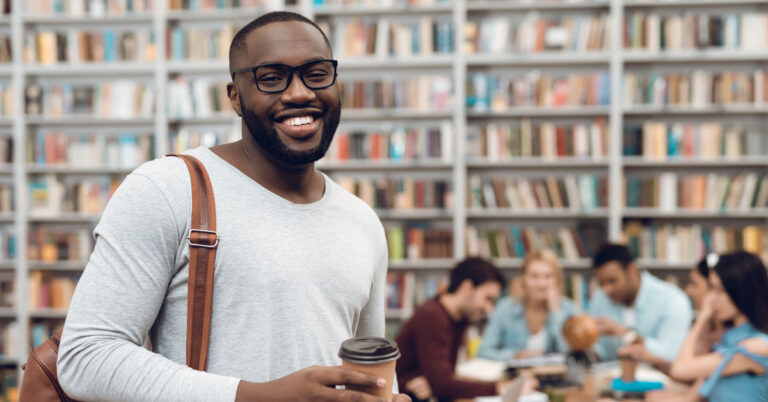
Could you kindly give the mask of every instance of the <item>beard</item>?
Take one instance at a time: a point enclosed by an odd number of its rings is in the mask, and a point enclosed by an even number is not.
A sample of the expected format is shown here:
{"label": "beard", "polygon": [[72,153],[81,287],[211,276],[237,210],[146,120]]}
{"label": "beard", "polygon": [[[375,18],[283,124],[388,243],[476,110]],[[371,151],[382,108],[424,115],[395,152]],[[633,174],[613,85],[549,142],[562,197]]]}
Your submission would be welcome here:
{"label": "beard", "polygon": [[[312,163],[323,157],[326,153],[333,139],[340,120],[341,106],[341,101],[334,110],[326,113],[323,118],[323,126],[320,143],[315,148],[304,151],[295,151],[288,148],[278,135],[275,128],[267,129],[266,123],[248,108],[243,108],[243,119],[253,139],[263,150],[276,159],[288,165],[295,166],[299,166]],[[240,104],[243,105],[242,100]]]}

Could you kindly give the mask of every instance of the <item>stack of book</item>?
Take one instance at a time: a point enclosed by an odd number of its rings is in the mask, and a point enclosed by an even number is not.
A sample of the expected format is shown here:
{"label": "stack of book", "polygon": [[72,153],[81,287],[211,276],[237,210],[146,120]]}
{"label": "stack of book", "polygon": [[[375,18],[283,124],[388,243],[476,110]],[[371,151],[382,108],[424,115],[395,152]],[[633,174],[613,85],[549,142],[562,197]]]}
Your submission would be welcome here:
{"label": "stack of book", "polygon": [[396,162],[401,161],[430,160],[451,161],[453,128],[449,121],[445,121],[439,127],[409,126],[397,126],[387,130],[351,130],[341,129],[337,132],[329,149],[321,163],[343,162],[351,160],[384,161]]}
{"label": "stack of book", "polygon": [[231,23],[227,23],[219,27],[213,28],[200,27],[190,28],[177,26],[168,30],[168,39],[167,58],[170,60],[208,60],[215,59],[224,60],[228,59],[228,55],[230,44],[235,34],[240,29]]}
{"label": "stack of book", "polygon": [[85,167],[133,168],[153,158],[153,139],[151,133],[141,134],[127,133],[123,132],[115,135],[109,135],[105,133],[85,133],[77,134],[54,131],[48,132],[38,132],[27,146],[27,162],[52,165],[61,165]]}
{"label": "stack of book", "polygon": [[36,217],[58,216],[64,213],[77,213],[85,215],[99,215],[103,210],[111,196],[120,184],[121,180],[115,176],[105,175],[94,178],[79,178],[63,181],[58,179],[52,174],[47,174],[37,180],[29,181],[30,201],[30,214]]}
{"label": "stack of book", "polygon": [[551,51],[563,51],[578,52],[601,51],[607,50],[609,44],[608,39],[608,27],[609,17],[607,13],[593,16],[586,15],[574,16],[552,16],[542,15],[537,12],[527,13],[521,21],[515,21],[506,16],[495,16],[476,21],[467,22],[464,29],[464,48],[466,53],[525,53]]}
{"label": "stack of book", "polygon": [[647,121],[639,125],[625,125],[623,140],[623,156],[641,156],[647,159],[660,160],[670,159],[678,157],[702,159],[713,158],[724,158],[735,159],[745,156],[757,156],[762,155],[764,137],[768,137],[768,128],[765,132],[755,131],[748,132],[743,126],[737,124],[725,125],[720,122],[687,122],[669,123],[654,121]]}
{"label": "stack of book", "polygon": [[76,29],[72,29],[65,31],[25,31],[23,55],[24,62],[29,64],[38,63],[46,65],[62,63],[116,62],[120,61],[149,62],[153,61],[156,55],[156,45],[150,29],[141,30],[124,28],[120,29],[111,28],[95,31],[87,31]]}
{"label": "stack of book", "polygon": [[539,157],[548,159],[566,157],[601,159],[607,157],[609,135],[605,119],[599,118],[591,123],[566,123],[544,122],[534,127],[530,119],[522,119],[519,124],[497,123],[490,123],[477,129],[472,128],[468,131],[466,144],[468,156],[477,159],[496,161],[520,157],[524,158]]}
{"label": "stack of book", "polygon": [[704,49],[768,50],[768,34],[764,28],[768,23],[768,13],[755,11],[736,13],[709,14],[689,11],[676,15],[652,13],[637,11],[627,15],[625,19],[624,46],[631,49],[641,49],[654,52],[662,51]]}
{"label": "stack of book", "polygon": [[606,105],[610,104],[609,75],[607,71],[581,74],[545,75],[538,71],[533,71],[521,76],[515,77],[491,75],[484,73],[470,73],[467,82],[467,95],[466,106],[476,112],[497,111],[502,111],[511,107],[554,107]]}
{"label": "stack of book", "polygon": [[30,309],[51,308],[60,310],[64,310],[68,309],[76,284],[78,278],[74,277],[53,275],[42,271],[34,271],[30,273],[29,281],[28,304]]}
{"label": "stack of book", "polygon": [[414,260],[440,258],[453,258],[453,231],[449,229],[444,229],[430,228],[426,225],[413,224],[404,228],[395,226],[384,228],[389,246],[389,250],[390,260],[397,261],[405,259]]}
{"label": "stack of book", "polygon": [[551,229],[529,226],[511,225],[507,228],[481,228],[473,225],[469,225],[466,232],[467,254],[495,259],[522,258],[534,250],[549,248],[556,252],[561,259],[574,260],[591,257],[605,241],[605,229],[599,224],[582,223],[574,227],[561,227],[557,229]]}
{"label": "stack of book", "polygon": [[241,133],[239,129],[224,127],[214,128],[198,130],[184,128],[170,133],[169,138],[170,143],[169,152],[174,153],[180,153],[188,149],[192,149],[201,146],[210,148],[216,145],[235,141],[241,139]]}
{"label": "stack of book", "polygon": [[450,75],[419,75],[410,78],[400,77],[391,77],[378,81],[369,80],[341,81],[340,86],[343,109],[405,109],[423,111],[446,111],[452,108],[452,92],[453,81]]}
{"label": "stack of book", "polygon": [[59,229],[51,227],[39,227],[35,228],[30,228],[27,255],[28,260],[33,261],[47,262],[66,261],[84,261],[90,254],[92,250],[92,238],[90,229]]}
{"label": "stack of book", "polygon": [[714,105],[765,105],[768,101],[768,69],[758,69],[751,73],[732,71],[715,72],[704,70],[697,70],[691,73],[644,74],[631,72],[625,74],[623,92],[623,101],[625,106],[636,105],[665,106],[689,106],[695,108],[702,108]]}
{"label": "stack of book", "polygon": [[319,25],[330,39],[336,54],[342,58],[373,56],[380,58],[387,58],[391,57],[404,58],[415,56],[429,56],[437,53],[444,54],[452,53],[454,48],[453,39],[453,25],[450,19],[438,19],[428,16],[424,16],[419,19],[407,20],[392,20],[388,18],[378,18],[374,20],[355,18],[347,20],[323,21]]}
{"label": "stack of book", "polygon": [[48,117],[87,116],[98,118],[117,118],[121,119],[140,118],[151,118],[153,114],[155,98],[154,89],[147,83],[125,80],[92,84],[61,84],[53,83],[44,85],[36,84],[28,84],[25,91],[25,112],[30,115],[44,115]]}
{"label": "stack of book", "polygon": [[[27,15],[40,15],[61,14],[75,16],[80,16],[85,15],[93,17],[101,17],[107,15],[117,15],[129,13],[138,13],[151,11],[153,4],[153,0],[68,0],[64,1],[60,0],[26,0],[24,6]],[[11,0],[5,0],[6,4]]]}
{"label": "stack of book", "polygon": [[765,260],[768,256],[768,252],[765,243],[768,239],[765,227],[756,225],[740,227],[716,225],[706,226],[698,224],[688,225],[677,225],[647,226],[637,221],[628,221],[624,227],[624,233],[632,253],[640,258],[671,263],[687,263],[693,265],[709,251],[720,253],[740,249],[746,250],[761,256]]}
{"label": "stack of book", "polygon": [[176,79],[168,83],[167,112],[169,118],[173,119],[196,118],[202,118],[220,115],[233,115],[232,107],[226,89],[226,83],[219,80],[199,79],[190,79],[186,77],[177,77]]}
{"label": "stack of book", "polygon": [[470,194],[468,207],[476,209],[505,209],[524,212],[537,212],[543,210],[569,210],[575,212],[593,210],[597,208],[603,208],[607,206],[607,177],[595,175],[567,175],[563,177],[548,176],[544,178],[538,177],[518,177],[514,178],[509,176],[484,177],[479,175],[469,175],[468,186]]}
{"label": "stack of book", "polygon": [[437,209],[442,210],[451,209],[453,205],[453,197],[450,182],[446,180],[415,180],[410,178],[406,179],[356,179],[349,176],[335,179],[342,187],[361,198],[372,207],[376,209],[397,210]]}
{"label": "stack of book", "polygon": [[670,212],[680,209],[716,211],[724,210],[729,211],[745,211],[768,208],[768,175],[762,175],[756,172],[743,172],[738,175],[709,173],[679,175],[674,173],[667,172],[655,177],[639,177],[630,175],[626,177],[626,207],[636,207],[655,208],[661,211]]}

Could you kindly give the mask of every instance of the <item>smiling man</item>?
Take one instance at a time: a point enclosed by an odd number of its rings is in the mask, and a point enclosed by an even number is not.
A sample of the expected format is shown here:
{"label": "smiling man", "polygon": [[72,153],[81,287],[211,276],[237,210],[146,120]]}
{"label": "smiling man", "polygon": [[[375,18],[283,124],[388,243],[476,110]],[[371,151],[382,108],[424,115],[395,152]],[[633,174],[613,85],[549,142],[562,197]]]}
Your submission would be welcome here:
{"label": "smiling man", "polygon": [[[206,165],[215,195],[219,242],[216,259],[210,342],[206,373],[184,366],[189,252],[187,241],[191,203],[189,174],[182,160],[168,157],[146,163],[129,175],[112,198],[94,232],[96,247],[76,290],[63,332],[58,364],[60,382],[70,397],[80,400],[161,401],[381,401],[376,397],[340,389],[336,385],[386,386],[383,379],[339,367],[338,347],[347,338],[363,335],[384,336],[384,290],[388,256],[383,227],[371,208],[315,169],[314,164],[328,149],[340,119],[340,103],[336,67],[327,38],[314,23],[297,14],[281,12],[263,15],[240,30],[231,44],[229,98],[236,113],[242,117],[242,140],[233,143],[187,151]],[[149,337],[154,352],[140,347]],[[392,400],[407,401],[407,397],[397,394]]]}

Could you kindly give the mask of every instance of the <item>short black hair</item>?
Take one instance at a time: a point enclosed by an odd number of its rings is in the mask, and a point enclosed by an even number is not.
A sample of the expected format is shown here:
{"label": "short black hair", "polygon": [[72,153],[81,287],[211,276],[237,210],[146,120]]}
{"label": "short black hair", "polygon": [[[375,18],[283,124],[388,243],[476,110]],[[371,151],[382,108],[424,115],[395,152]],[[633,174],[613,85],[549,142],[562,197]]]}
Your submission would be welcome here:
{"label": "short black hair", "polygon": [[236,56],[245,48],[246,38],[250,33],[256,29],[272,23],[294,21],[303,22],[314,26],[321,34],[329,49],[331,49],[331,45],[329,40],[325,33],[316,23],[300,14],[286,11],[275,11],[260,16],[249,23],[239,30],[232,39],[229,51],[229,61],[230,77],[235,68],[234,63]]}
{"label": "short black hair", "polygon": [[449,286],[447,290],[448,293],[454,293],[465,280],[469,279],[475,287],[479,286],[487,282],[498,282],[503,289],[505,283],[505,279],[497,267],[490,262],[482,258],[476,257],[471,257],[465,259],[459,263],[451,270]]}
{"label": "short black hair", "polygon": [[762,332],[768,334],[768,298],[764,295],[768,287],[768,272],[765,265],[759,257],[744,250],[725,254],[720,256],[714,270],[720,278],[723,287],[738,310],[745,315],[753,326]]}
{"label": "short black hair", "polygon": [[626,246],[618,244],[608,244],[605,244],[597,251],[593,257],[593,269],[596,269],[610,262],[618,261],[625,270],[634,259],[629,250]]}
{"label": "short black hair", "polygon": [[709,277],[709,265],[706,256],[699,261],[695,267],[695,268],[700,275],[706,279],[710,278]]}

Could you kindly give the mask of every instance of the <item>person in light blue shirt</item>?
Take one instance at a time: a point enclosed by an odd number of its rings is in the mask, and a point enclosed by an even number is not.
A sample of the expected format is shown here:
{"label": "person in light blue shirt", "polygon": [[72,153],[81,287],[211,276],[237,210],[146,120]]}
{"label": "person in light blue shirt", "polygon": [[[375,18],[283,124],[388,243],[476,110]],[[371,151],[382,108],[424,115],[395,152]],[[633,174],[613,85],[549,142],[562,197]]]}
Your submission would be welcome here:
{"label": "person in light blue shirt", "polygon": [[528,255],[523,263],[521,279],[522,293],[519,298],[511,296],[500,301],[490,318],[478,352],[479,357],[495,360],[506,361],[512,359],[538,356],[549,353],[562,353],[567,351],[567,345],[562,335],[562,325],[574,312],[573,304],[561,295],[563,277],[561,268],[556,256],[551,250],[541,250]]}
{"label": "person in light blue shirt", "polygon": [[[713,290],[706,297],[696,322],[672,365],[671,372],[674,377],[686,381],[699,380],[694,387],[700,396],[711,402],[743,401],[768,402],[768,298],[765,293],[768,288],[768,272],[759,257],[744,250],[719,256],[708,277]],[[696,355],[696,343],[709,329],[709,322],[712,318],[731,325],[713,352],[702,355]]]}
{"label": "person in light blue shirt", "polygon": [[641,272],[627,248],[622,245],[606,244],[593,256],[593,270],[602,289],[594,294],[589,303],[589,314],[597,319],[601,336],[595,348],[601,360],[616,360],[620,355],[657,365],[661,362],[674,360],[688,332],[692,319],[692,310],[689,299],[681,289],[674,285],[659,279],[647,272]]}

